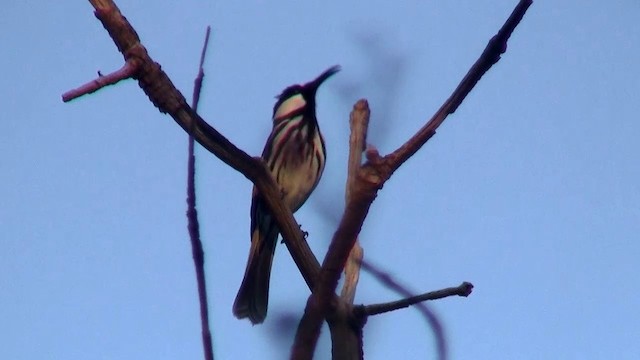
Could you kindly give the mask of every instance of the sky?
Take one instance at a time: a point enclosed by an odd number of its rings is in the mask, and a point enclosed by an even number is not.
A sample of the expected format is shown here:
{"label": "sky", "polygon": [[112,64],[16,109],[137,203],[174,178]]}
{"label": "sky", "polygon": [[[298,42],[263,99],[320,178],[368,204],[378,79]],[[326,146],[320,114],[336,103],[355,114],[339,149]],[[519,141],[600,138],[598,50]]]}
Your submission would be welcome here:
{"label": "sky", "polygon": [[[511,39],[507,51],[435,136],[387,182],[372,206],[360,237],[366,258],[416,294],[472,281],[475,287],[471,297],[445,299],[429,304],[444,325],[451,359],[640,359],[640,311],[638,261],[640,254],[640,120],[640,69],[639,1],[535,1]],[[158,112],[132,79],[69,103],[61,102],[62,93],[120,67],[123,60],[87,2],[46,2],[29,0],[6,2],[0,15],[2,121],[0,125],[0,359],[202,359],[197,293],[185,218],[187,136],[171,118]],[[329,154],[324,176],[314,194],[296,214],[316,255],[322,259],[343,210],[349,112],[356,100],[367,97],[372,111],[368,141],[384,155],[394,150],[423,125],[449,95],[515,7],[517,0],[367,2],[167,1],[121,1],[117,3],[139,34],[145,47],[189,99],[207,24],[212,32],[199,111],[202,117],[248,154],[259,155],[270,130],[274,97],[289,85],[308,81],[330,66],[340,64],[343,70],[324,84],[318,94],[318,116]],[[249,245],[250,182],[199,146],[197,177],[198,207],[204,245],[214,349],[217,359],[281,359],[287,356],[293,335],[286,325],[296,325],[309,293],[285,246],[278,246],[272,275],[269,314],[263,326],[235,319],[230,310],[244,272]],[[365,359],[436,359],[433,334],[414,308],[369,318],[364,331]],[[396,300],[399,296],[363,273],[354,302],[366,304]],[[316,358],[329,358],[330,344],[325,327]]]}

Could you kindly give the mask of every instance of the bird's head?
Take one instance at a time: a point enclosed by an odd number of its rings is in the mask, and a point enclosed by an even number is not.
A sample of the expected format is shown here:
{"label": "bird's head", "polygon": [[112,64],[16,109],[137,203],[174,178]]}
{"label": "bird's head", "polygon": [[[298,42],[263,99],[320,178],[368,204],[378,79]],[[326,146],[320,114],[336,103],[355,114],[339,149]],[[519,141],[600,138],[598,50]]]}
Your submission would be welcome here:
{"label": "bird's head", "polygon": [[321,84],[334,74],[340,71],[340,66],[336,65],[326,70],[315,79],[303,85],[296,84],[288,87],[277,97],[278,99],[274,107],[273,118],[276,119],[284,117],[288,117],[292,114],[309,112],[311,115],[315,115],[315,98],[317,91]]}

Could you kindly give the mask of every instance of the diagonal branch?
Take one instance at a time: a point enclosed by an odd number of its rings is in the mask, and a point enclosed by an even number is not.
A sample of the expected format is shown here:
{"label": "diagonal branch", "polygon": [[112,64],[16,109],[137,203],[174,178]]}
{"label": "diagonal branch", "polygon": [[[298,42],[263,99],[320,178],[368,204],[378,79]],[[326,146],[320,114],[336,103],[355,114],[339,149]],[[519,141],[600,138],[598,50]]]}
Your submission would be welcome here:
{"label": "diagonal branch", "polygon": [[165,73],[161,70],[160,65],[151,59],[132,26],[122,15],[112,0],[89,0],[95,9],[95,15],[101,22],[124,57],[125,62],[134,61],[140,64],[134,77],[152,102],[161,112],[169,114],[178,124],[207,150],[252,181],[261,193],[278,224],[286,244],[309,287],[313,288],[321,267],[305,241],[303,235],[290,210],[283,204],[278,188],[261,160],[250,156],[230,142],[221,134],[202,119],[187,103],[183,95],[178,91]]}
{"label": "diagonal branch", "polygon": [[379,190],[397,168],[409,158],[433,136],[437,128],[459,105],[479,80],[500,57],[506,50],[506,42],[528,8],[532,4],[532,0],[521,0],[505,24],[491,40],[478,60],[463,79],[451,96],[429,122],[413,137],[404,145],[386,157],[380,158],[374,153],[370,154],[369,161],[360,168],[341,222],[333,237],[328,251],[323,262],[318,282],[307,302],[303,316],[298,327],[291,355],[292,359],[311,359],[314,353],[322,322],[330,311],[332,298],[342,271],[369,209]]}
{"label": "diagonal branch", "polygon": [[426,143],[435,133],[438,127],[443,123],[447,116],[454,113],[462,102],[485,73],[496,63],[500,60],[502,54],[506,52],[507,48],[507,42],[513,32],[534,0],[521,0],[496,35],[492,37],[481,55],[464,77],[452,94],[441,107],[425,125],[411,138],[399,148],[389,155],[385,156],[385,161],[390,168],[392,172],[397,169]]}

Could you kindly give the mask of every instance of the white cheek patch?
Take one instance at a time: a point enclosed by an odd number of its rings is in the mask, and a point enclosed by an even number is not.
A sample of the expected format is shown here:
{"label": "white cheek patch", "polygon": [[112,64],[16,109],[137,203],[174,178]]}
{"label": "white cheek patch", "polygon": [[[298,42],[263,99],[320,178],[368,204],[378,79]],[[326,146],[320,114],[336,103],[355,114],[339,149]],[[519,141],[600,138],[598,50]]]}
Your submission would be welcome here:
{"label": "white cheek patch", "polygon": [[274,115],[274,118],[279,118],[292,112],[298,110],[302,108],[306,105],[306,102],[301,94],[297,94],[287,99],[279,106]]}

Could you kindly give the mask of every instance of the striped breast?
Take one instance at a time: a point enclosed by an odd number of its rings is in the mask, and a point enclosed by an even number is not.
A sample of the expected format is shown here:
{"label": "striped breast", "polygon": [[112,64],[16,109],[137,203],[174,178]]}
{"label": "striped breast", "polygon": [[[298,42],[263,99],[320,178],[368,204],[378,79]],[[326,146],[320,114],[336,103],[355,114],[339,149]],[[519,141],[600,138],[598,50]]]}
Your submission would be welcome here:
{"label": "striped breast", "polygon": [[285,101],[274,113],[274,126],[270,138],[264,151],[263,156],[274,178],[283,192],[285,203],[290,207],[292,211],[296,211],[306,200],[317,184],[324,169],[326,152],[323,139],[314,116],[305,115],[304,109],[305,103],[301,95],[297,95]]}

